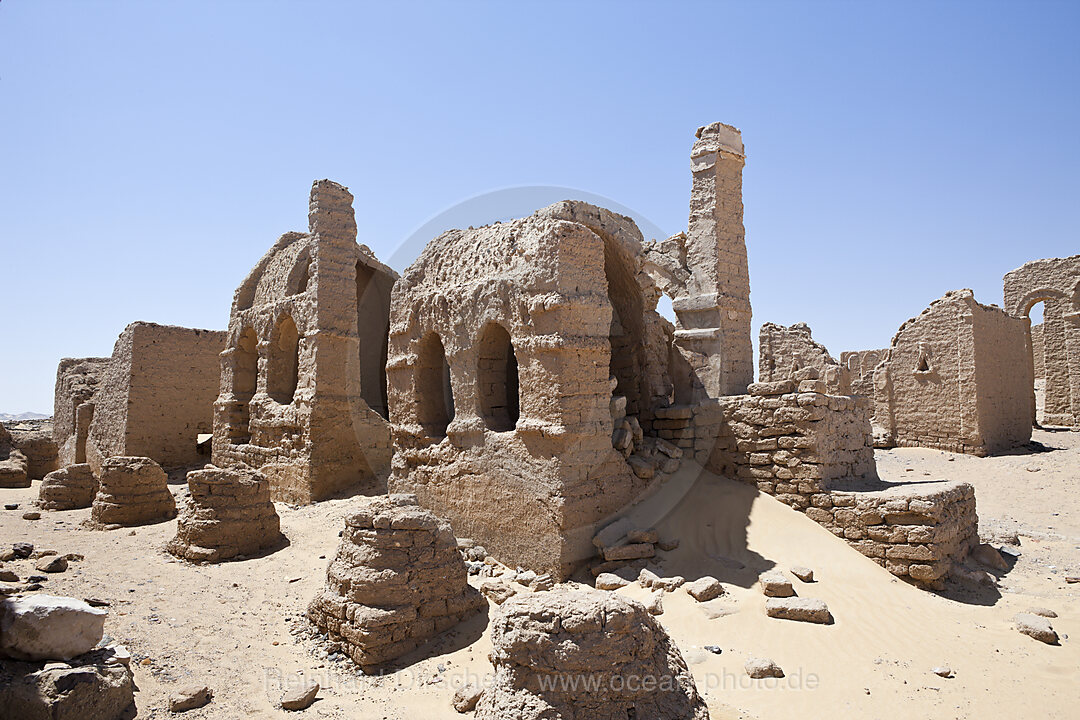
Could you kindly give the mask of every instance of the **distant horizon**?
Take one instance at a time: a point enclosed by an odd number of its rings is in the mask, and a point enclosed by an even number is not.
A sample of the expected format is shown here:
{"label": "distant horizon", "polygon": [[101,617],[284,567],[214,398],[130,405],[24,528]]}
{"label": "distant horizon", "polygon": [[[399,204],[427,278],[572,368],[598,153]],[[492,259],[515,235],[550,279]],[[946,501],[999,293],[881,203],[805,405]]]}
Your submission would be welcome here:
{"label": "distant horizon", "polygon": [[[1080,96],[1072,90],[1080,73],[1080,3],[801,3],[652,5],[640,2],[538,5],[269,3],[253,14],[246,3],[0,2],[0,7],[0,159],[0,251],[5,271],[7,352],[0,354],[0,408],[51,407],[57,362],[63,357],[108,356],[122,328],[136,320],[210,329],[226,328],[233,290],[282,232],[306,229],[308,188],[317,177],[339,181],[354,193],[359,240],[399,272],[443,227],[479,225],[537,209],[474,203],[522,188],[563,188],[612,201],[669,235],[686,228],[690,189],[689,152],[695,128],[718,120],[740,128],[747,151],[743,194],[755,341],[761,322],[807,323],[831,353],[885,347],[901,325],[951,289],[972,288],[979,303],[1001,305],[1003,275],[1031,260],[1079,253]],[[695,27],[730,27],[719,42],[695,40]],[[282,49],[313,42],[319,53],[307,62]],[[618,43],[596,43],[597,28]]]}

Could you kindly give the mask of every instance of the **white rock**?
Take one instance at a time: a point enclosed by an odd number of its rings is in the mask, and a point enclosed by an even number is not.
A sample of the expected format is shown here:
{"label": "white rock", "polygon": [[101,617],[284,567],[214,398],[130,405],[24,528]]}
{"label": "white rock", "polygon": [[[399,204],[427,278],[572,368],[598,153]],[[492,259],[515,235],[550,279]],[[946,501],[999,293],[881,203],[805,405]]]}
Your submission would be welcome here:
{"label": "white rock", "polygon": [[0,604],[0,649],[11,657],[28,660],[68,660],[91,650],[101,640],[107,611],[97,608],[75,598],[46,595],[32,595],[27,597],[5,599]]}
{"label": "white rock", "polygon": [[744,666],[745,670],[750,677],[755,679],[772,678],[784,678],[784,672],[775,662],[770,659],[751,657],[746,661]]}
{"label": "white rock", "polygon": [[687,591],[693,598],[699,602],[705,602],[715,599],[724,593],[723,587],[719,581],[713,577],[709,576],[705,576],[689,583],[685,586]]}
{"label": "white rock", "polygon": [[664,593],[663,590],[654,590],[649,600],[645,603],[645,607],[649,614],[656,616],[663,614],[664,610],[662,601]]}
{"label": "white rock", "polygon": [[629,581],[613,573],[602,573],[596,577],[595,584],[596,588],[602,590],[616,590],[629,584]]}

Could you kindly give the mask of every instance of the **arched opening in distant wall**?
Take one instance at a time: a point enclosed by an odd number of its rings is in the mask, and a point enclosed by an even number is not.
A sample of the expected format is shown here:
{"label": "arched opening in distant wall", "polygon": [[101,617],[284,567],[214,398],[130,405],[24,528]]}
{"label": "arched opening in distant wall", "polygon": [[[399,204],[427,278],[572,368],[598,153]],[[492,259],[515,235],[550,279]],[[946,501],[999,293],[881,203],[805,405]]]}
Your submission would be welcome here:
{"label": "arched opening in distant wall", "polygon": [[454,415],[454,403],[450,375],[450,369],[446,359],[444,347],[439,335],[432,332],[423,337],[418,347],[415,383],[416,387],[417,419],[429,437],[437,438],[445,438],[447,428]]}
{"label": "arched opening in distant wall", "polygon": [[270,344],[267,367],[267,394],[280,404],[292,404],[298,383],[299,365],[299,334],[294,320],[287,315],[280,320]]}
{"label": "arched opening in distant wall", "polygon": [[498,432],[514,430],[519,416],[519,398],[518,365],[510,336],[506,329],[496,323],[489,323],[481,333],[478,348],[477,383],[481,415],[488,429]]}
{"label": "arched opening in distant wall", "polygon": [[250,442],[250,402],[256,391],[258,367],[258,338],[253,328],[247,328],[241,334],[234,349],[233,362],[233,381],[232,394],[238,407],[237,413],[234,419],[230,440],[235,444],[244,444]]}
{"label": "arched opening in distant wall", "polygon": [[369,407],[385,419],[389,417],[388,409],[386,365],[388,350],[389,326],[389,310],[374,281],[376,271],[359,260],[355,267],[357,322],[361,383],[361,396]]}

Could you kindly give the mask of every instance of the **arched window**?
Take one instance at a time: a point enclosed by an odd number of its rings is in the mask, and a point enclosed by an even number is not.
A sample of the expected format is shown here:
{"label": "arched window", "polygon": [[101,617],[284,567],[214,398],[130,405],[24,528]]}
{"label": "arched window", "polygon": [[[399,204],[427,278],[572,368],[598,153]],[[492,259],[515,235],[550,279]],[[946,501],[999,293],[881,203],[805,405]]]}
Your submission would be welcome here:
{"label": "arched window", "polygon": [[250,402],[256,390],[258,366],[258,340],[254,329],[248,328],[242,332],[234,350],[233,365],[232,393],[238,406],[230,437],[231,442],[235,444],[244,444],[250,441]]}
{"label": "arched window", "polygon": [[415,382],[416,386],[417,418],[429,436],[437,438],[445,437],[447,427],[454,416],[454,404],[450,376],[450,371],[445,355],[444,347],[439,336],[434,333],[429,333],[419,343]]}
{"label": "arched window", "polygon": [[299,361],[299,336],[296,324],[291,317],[286,315],[280,321],[270,344],[268,360],[267,391],[271,398],[282,404],[292,403],[298,382]]}
{"label": "arched window", "polygon": [[388,418],[386,363],[387,359],[389,330],[389,309],[375,279],[375,270],[359,260],[355,268],[357,319],[361,381],[361,396],[369,407],[384,418]]}
{"label": "arched window", "polygon": [[492,323],[485,327],[481,334],[478,350],[477,382],[481,415],[488,429],[499,432],[513,430],[519,417],[518,366],[510,336],[500,324]]}
{"label": "arched window", "polygon": [[309,250],[304,250],[298,258],[287,282],[287,295],[297,295],[306,292],[309,283],[310,277],[311,256]]}

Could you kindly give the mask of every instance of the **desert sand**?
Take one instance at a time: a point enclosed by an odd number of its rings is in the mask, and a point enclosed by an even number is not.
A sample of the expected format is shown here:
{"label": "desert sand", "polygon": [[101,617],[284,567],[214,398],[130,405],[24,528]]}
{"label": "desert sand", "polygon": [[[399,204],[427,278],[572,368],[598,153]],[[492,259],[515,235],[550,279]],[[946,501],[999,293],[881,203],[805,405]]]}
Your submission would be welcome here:
{"label": "desert sand", "polygon": [[[728,591],[722,598],[701,605],[681,590],[665,595],[661,622],[681,649],[714,718],[849,717],[882,718],[1076,717],[1076,684],[1080,676],[1080,584],[1067,584],[1064,576],[1080,574],[1080,433],[1035,430],[1035,444],[1015,454],[984,458],[920,449],[877,450],[878,471],[886,482],[970,481],[976,487],[981,528],[1001,539],[1016,532],[1020,556],[995,587],[951,583],[943,594],[926,593],[899,580],[800,513],[747,486],[704,473],[689,463],[670,481],[680,494],[657,526],[663,536],[679,537],[681,545],[657,565],[662,575],[716,576]],[[489,669],[485,614],[468,621],[425,650],[406,657],[405,668],[381,677],[362,676],[348,661],[326,658],[303,611],[321,586],[351,500],[344,498],[301,507],[276,504],[288,545],[263,556],[207,567],[179,562],[163,549],[176,532],[176,520],[130,530],[94,531],[81,527],[91,511],[44,512],[36,522],[21,518],[39,492],[37,480],[32,488],[0,490],[0,500],[20,507],[0,512],[0,544],[30,540],[38,548],[85,555],[64,573],[49,575],[41,592],[109,600],[106,635],[132,650],[138,718],[167,717],[167,698],[179,685],[208,684],[215,693],[211,704],[183,715],[187,718],[286,717],[277,704],[284,687],[312,678],[322,685],[318,700],[303,716],[335,718],[456,718],[451,702],[455,687],[465,681],[482,682]],[[815,583],[794,582],[798,595],[826,600],[835,619],[832,625],[814,625],[767,618],[757,576],[770,568],[787,570],[799,564],[814,569]],[[1012,615],[1037,607],[1052,609],[1060,645],[1045,645],[1015,631]],[[787,673],[784,679],[750,680],[742,666],[750,655],[775,660]],[[35,573],[30,559],[8,563],[22,578]],[[618,592],[641,600],[648,593],[633,583]],[[952,679],[933,674],[937,666],[951,667]]]}

